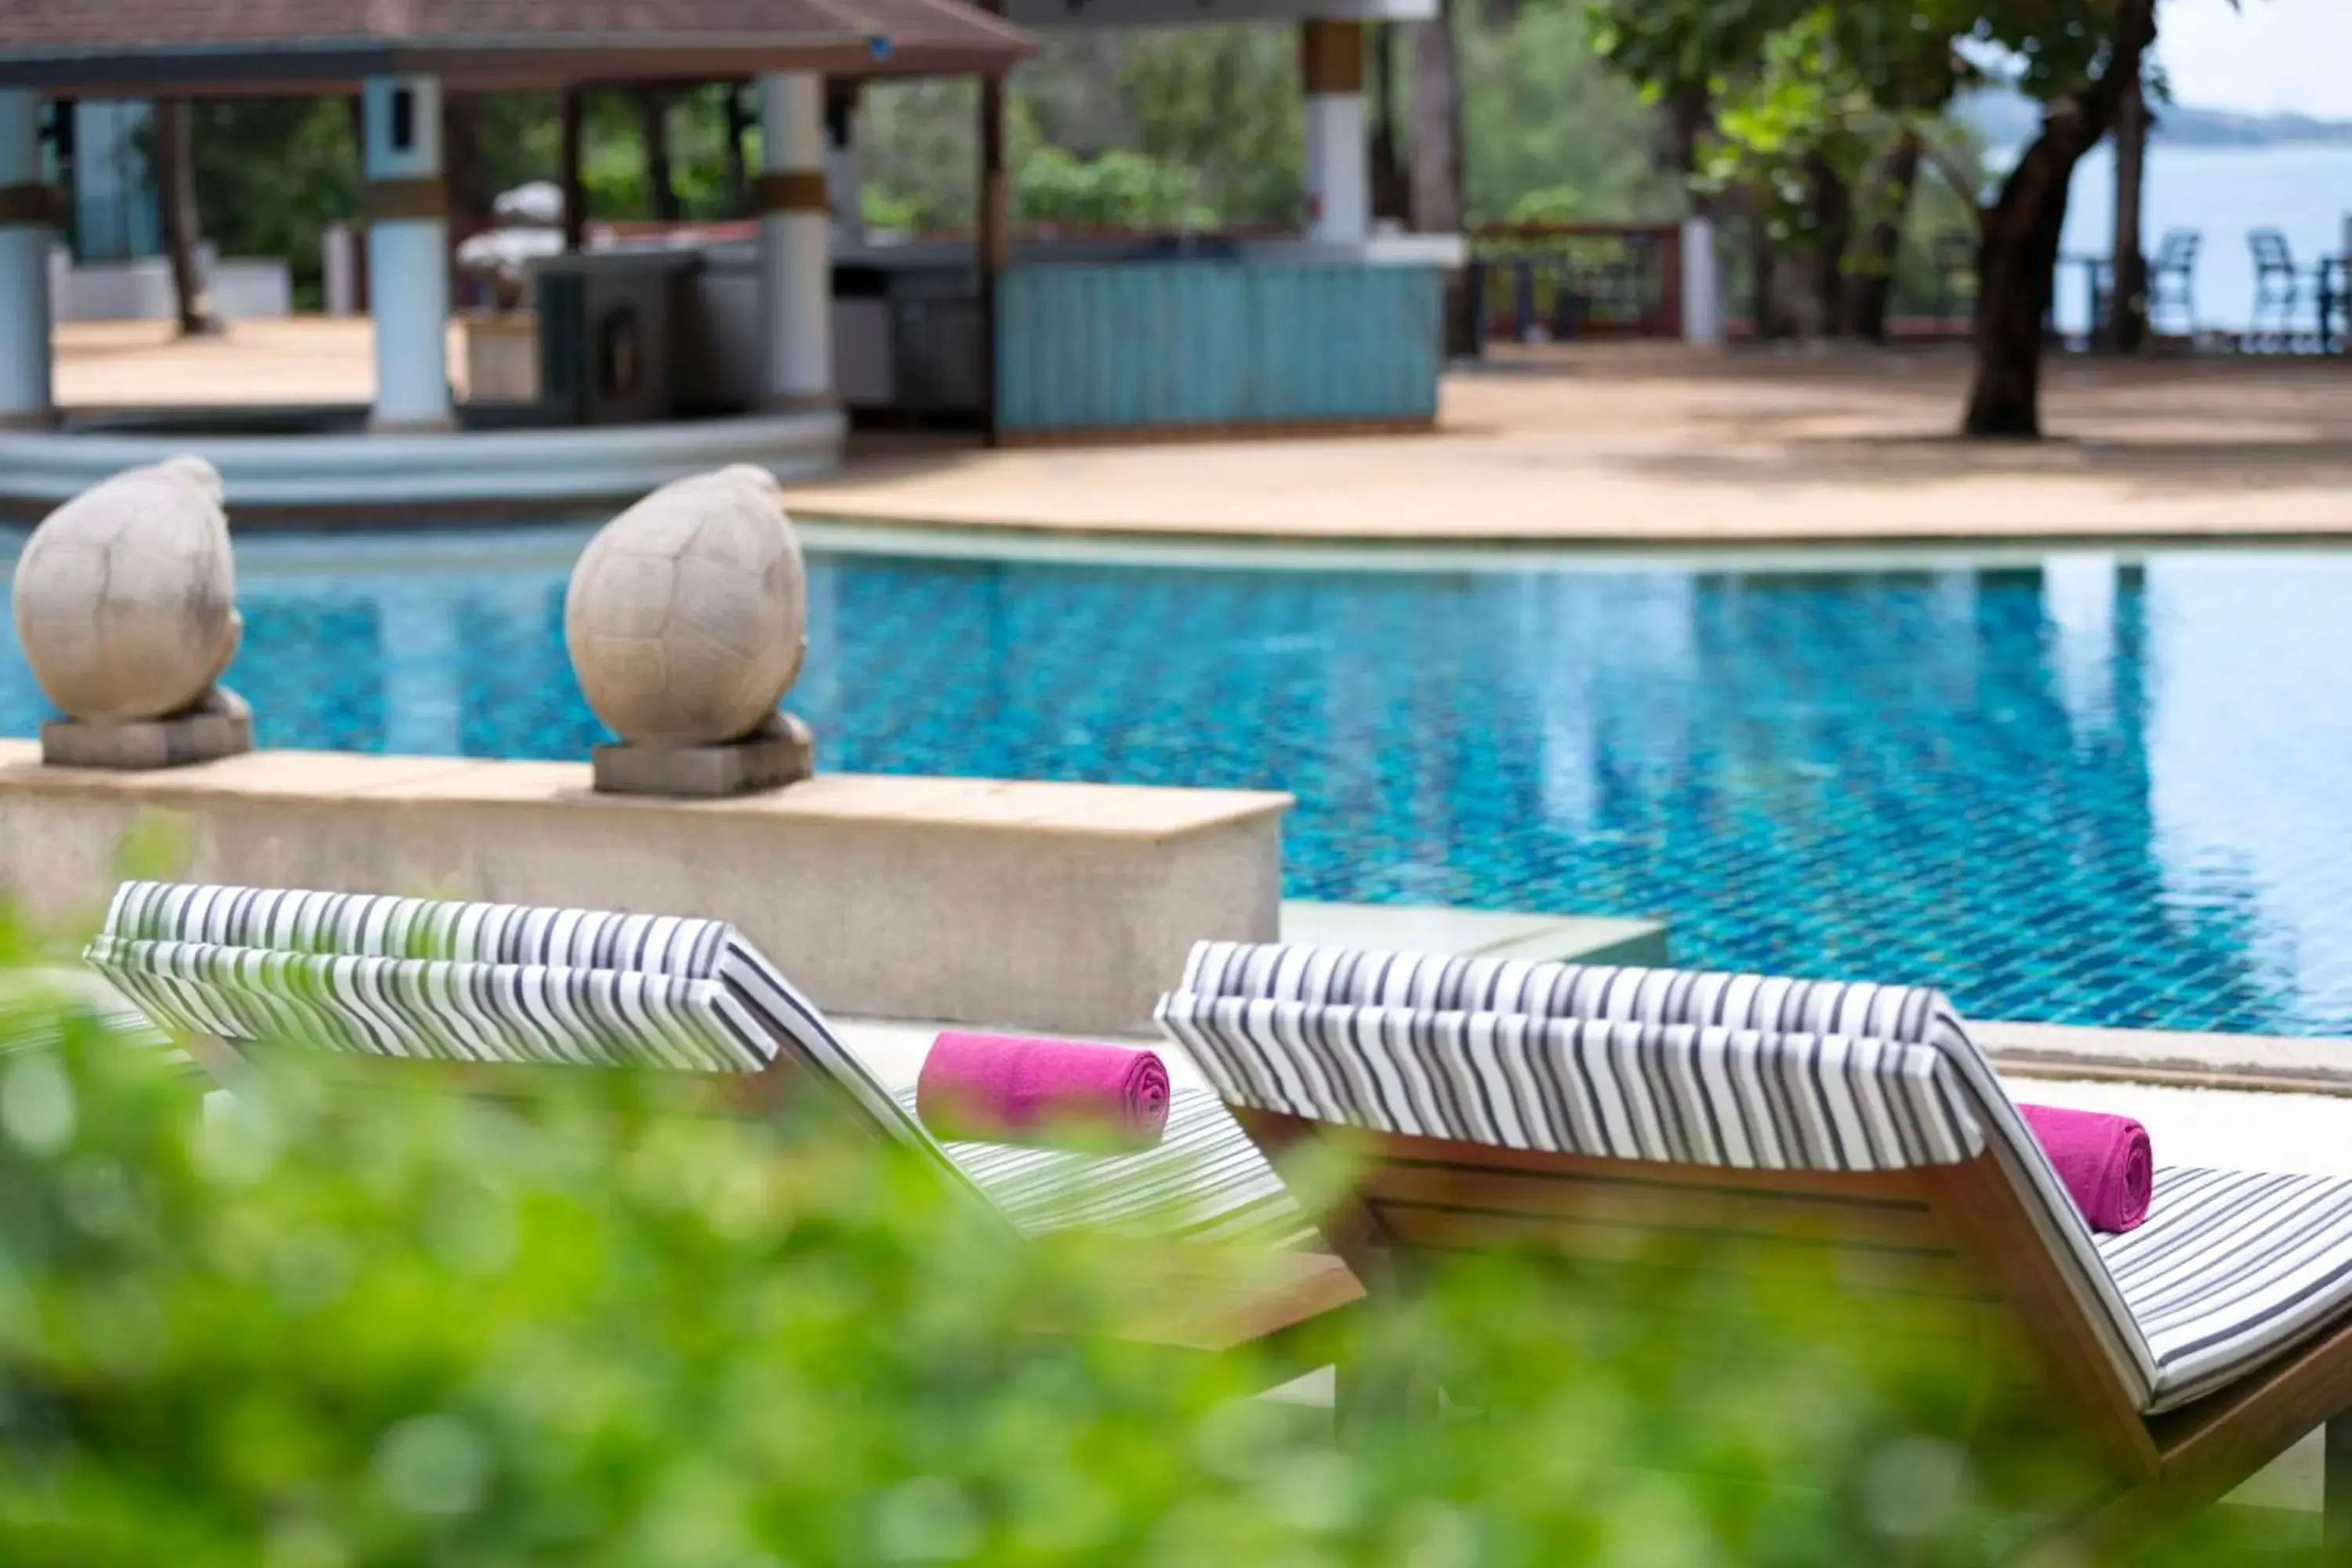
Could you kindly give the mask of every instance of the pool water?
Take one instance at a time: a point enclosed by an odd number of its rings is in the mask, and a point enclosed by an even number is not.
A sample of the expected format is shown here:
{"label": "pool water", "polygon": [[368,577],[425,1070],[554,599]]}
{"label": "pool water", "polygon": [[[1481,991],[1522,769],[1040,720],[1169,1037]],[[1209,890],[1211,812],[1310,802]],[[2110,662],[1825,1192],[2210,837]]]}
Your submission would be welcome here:
{"label": "pool water", "polygon": [[[1979,1016],[2171,1028],[2352,1036],[2352,556],[2200,552],[1810,573],[1759,566],[1575,563],[1456,572],[1233,569],[814,555],[811,660],[791,704],[814,723],[826,769],[1283,788],[1300,797],[1285,845],[1293,896],[1668,917],[1677,962],[1938,984]],[[581,534],[239,542],[246,643],[230,679],[255,705],[264,744],[506,757],[580,758],[601,734],[572,684],[560,631],[564,574]],[[0,731],[29,735],[46,710],[9,638],[0,659]]]}

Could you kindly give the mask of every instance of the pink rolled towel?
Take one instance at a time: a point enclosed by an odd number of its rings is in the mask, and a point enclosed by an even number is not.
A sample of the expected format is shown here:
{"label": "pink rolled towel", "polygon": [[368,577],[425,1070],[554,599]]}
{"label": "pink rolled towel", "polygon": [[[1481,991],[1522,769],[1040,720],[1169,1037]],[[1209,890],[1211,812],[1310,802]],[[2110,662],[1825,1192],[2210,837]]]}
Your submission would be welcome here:
{"label": "pink rolled towel", "polygon": [[2084,1217],[2095,1230],[2119,1234],[2137,1227],[2146,1219],[2152,1193],[2153,1169],[2151,1142],[2142,1123],[2121,1116],[2020,1104],[2019,1110]]}
{"label": "pink rolled towel", "polygon": [[917,1112],[926,1128],[941,1140],[997,1142],[1099,1151],[1135,1151],[1156,1146],[1163,1135],[1169,1110],[1170,1081],[1164,1064],[1154,1052],[1100,1045],[952,1032],[939,1035],[918,1077]]}

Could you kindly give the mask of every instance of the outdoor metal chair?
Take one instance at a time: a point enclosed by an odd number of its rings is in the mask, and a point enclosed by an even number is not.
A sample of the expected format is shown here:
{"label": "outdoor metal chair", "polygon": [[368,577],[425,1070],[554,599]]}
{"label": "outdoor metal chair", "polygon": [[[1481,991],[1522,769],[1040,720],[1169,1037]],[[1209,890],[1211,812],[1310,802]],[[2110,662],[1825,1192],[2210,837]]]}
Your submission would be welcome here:
{"label": "outdoor metal chair", "polygon": [[2344,319],[2352,304],[2352,257],[2324,257],[2315,269],[2315,306],[2319,351],[2326,354],[2344,352],[2347,335]]}
{"label": "outdoor metal chair", "polygon": [[2195,268],[2201,244],[2201,233],[2195,229],[2175,228],[2166,231],[2156,256],[2149,260],[2146,278],[2147,322],[2151,331],[2163,331],[2166,311],[2177,312],[2179,335],[2194,338],[2200,329],[2195,300]]}
{"label": "outdoor metal chair", "polygon": [[2255,269],[2253,305],[2249,324],[2249,336],[2260,337],[2263,331],[2266,314],[2274,318],[2271,330],[2282,341],[2293,334],[2301,297],[2301,279],[2286,240],[2280,231],[2266,228],[2251,231],[2248,237]]}
{"label": "outdoor metal chair", "polygon": [[2086,347],[2107,346],[2108,319],[2114,287],[2113,267],[2109,258],[2095,256],[2061,256],[2061,264],[2073,263],[2083,274],[2087,312],[2084,343]]}
{"label": "outdoor metal chair", "polygon": [[[1168,1271],[1170,1288],[1131,1337],[1170,1350],[1213,1353],[1250,1345],[1278,1352],[1291,1331],[1362,1295],[1337,1258],[1293,1244],[1314,1238],[1295,1202],[1213,1097],[1194,1093],[1172,1106],[1168,1142],[1147,1153],[1106,1157],[937,1141],[840,1039],[820,1011],[732,927],[716,921],[288,890],[131,882],[120,889],[86,960],[157,1025],[182,1034],[190,1055],[226,1089],[301,1050],[319,1067],[365,1089],[409,1086],[528,1099],[562,1069],[644,1068],[665,1106],[754,1117],[814,1102],[913,1151],[971,1205],[976,1224],[1000,1224],[1009,1239],[1080,1224],[1139,1236],[1139,1265]],[[1188,1240],[1260,1245],[1269,1263],[1261,1285],[1243,1293],[1185,1265]]]}
{"label": "outdoor metal chair", "polygon": [[2126,1235],[2094,1237],[1955,1010],[1934,990],[1717,973],[1365,953],[1297,946],[1202,943],[1157,1014],[1167,1035],[1189,1051],[1278,1168],[1305,1145],[1334,1143],[1357,1163],[1353,1194],[1323,1219],[1325,1232],[1377,1298],[1445,1252],[1542,1248],[1599,1271],[1637,1256],[1633,1237],[1718,1239],[1727,1250],[1716,1268],[1750,1271],[1834,1256],[1842,1300],[1867,1327],[1920,1321],[2083,1458],[2095,1489],[2067,1503],[2035,1546],[2120,1556],[2170,1518],[2217,1500],[2317,1426],[2327,1426],[2330,1536],[2347,1523],[2352,1396],[2352,1180],[2159,1168],[2147,1222]]}

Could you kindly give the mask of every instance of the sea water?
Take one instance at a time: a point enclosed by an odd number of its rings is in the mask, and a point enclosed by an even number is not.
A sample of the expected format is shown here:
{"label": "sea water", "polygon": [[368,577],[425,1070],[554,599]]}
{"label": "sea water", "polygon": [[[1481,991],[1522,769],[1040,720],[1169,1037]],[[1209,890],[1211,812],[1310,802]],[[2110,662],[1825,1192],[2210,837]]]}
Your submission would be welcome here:
{"label": "sea water", "polygon": [[[2204,239],[2194,277],[2200,326],[2218,330],[2244,330],[2250,323],[2255,273],[2247,235],[2257,228],[2275,228],[2284,237],[2304,281],[2296,321],[2306,326],[2313,321],[2312,272],[2320,258],[2346,254],[2347,219],[2352,219],[2352,144],[2292,144],[2254,147],[2171,146],[2158,137],[2148,151],[2143,195],[2143,245],[2153,258],[2168,228],[2184,227],[2200,230]],[[2104,143],[2077,166],[2061,249],[2065,256],[2107,256],[2112,248],[2114,165],[2112,148]],[[2086,327],[2089,309],[2083,269],[2070,264],[2061,268],[2056,316],[2062,328],[2075,332]]]}

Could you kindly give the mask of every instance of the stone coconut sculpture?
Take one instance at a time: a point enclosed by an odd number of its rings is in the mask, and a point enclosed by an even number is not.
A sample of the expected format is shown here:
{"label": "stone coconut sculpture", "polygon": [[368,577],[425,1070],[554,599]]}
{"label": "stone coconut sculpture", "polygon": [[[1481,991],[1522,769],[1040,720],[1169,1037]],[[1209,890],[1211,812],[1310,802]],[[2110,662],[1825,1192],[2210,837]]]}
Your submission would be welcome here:
{"label": "stone coconut sculpture", "polygon": [[593,539],[572,573],[565,605],[565,639],[576,678],[592,710],[620,742],[593,749],[595,787],[609,793],[689,795],[730,795],[796,782],[813,770],[813,742],[805,724],[778,710],[805,654],[806,584],[803,560],[775,479],[759,467],[740,465],[667,484],[617,517]]}
{"label": "stone coconut sculpture", "polygon": [[251,714],[241,700],[215,684],[237,650],[241,632],[221,477],[201,458],[184,457],[114,476],[56,510],[36,529],[19,557],[12,584],[15,626],[36,680],[65,718],[42,727],[43,760],[51,764],[128,768],[172,766],[250,750]]}

